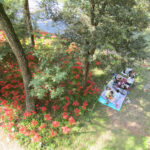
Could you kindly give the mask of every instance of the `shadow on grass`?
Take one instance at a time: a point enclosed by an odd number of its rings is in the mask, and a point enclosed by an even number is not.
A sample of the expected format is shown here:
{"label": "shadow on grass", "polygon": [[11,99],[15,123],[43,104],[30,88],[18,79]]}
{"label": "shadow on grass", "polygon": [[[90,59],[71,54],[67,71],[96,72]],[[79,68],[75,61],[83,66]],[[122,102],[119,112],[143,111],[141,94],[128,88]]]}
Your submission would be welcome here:
{"label": "shadow on grass", "polygon": [[[147,138],[150,136],[150,108],[149,93],[144,93],[143,88],[147,81],[147,78],[150,74],[147,70],[138,68],[134,70],[139,74],[136,80],[136,86],[130,90],[129,98],[131,99],[131,104],[124,104],[120,112],[118,112],[110,108],[103,105],[95,100],[96,103],[94,108],[90,115],[88,120],[83,120],[79,127],[79,131],[68,137],[66,141],[66,146],[63,142],[63,147],[59,146],[59,150],[116,150],[148,150],[148,143],[150,139]],[[95,81],[100,88],[102,93],[105,86],[112,77],[112,74],[110,73],[99,71],[94,77]],[[71,142],[68,142],[69,137]]]}
{"label": "shadow on grass", "polygon": [[106,142],[104,148],[103,146],[103,150],[148,150],[147,140],[146,137],[138,135],[133,135],[127,131],[125,130],[118,129],[117,131],[112,131],[113,137],[112,139]]}
{"label": "shadow on grass", "polygon": [[[144,93],[143,88],[144,86],[147,82],[148,77],[150,76],[150,72],[148,72],[148,69],[138,67],[134,70],[139,74],[136,80],[136,86],[130,90],[129,99],[130,97],[131,103],[129,104],[123,104],[123,106],[120,112],[117,112],[114,110],[105,106],[105,113],[104,118],[106,115],[107,120],[105,123],[105,129],[110,130],[111,132],[111,136],[109,140],[105,141],[104,147],[101,149],[103,150],[148,150],[148,144],[147,139],[150,135],[150,105],[149,96],[150,98],[150,93]],[[95,110],[99,115],[101,112],[98,108],[98,104]],[[95,122],[94,121],[94,125],[99,126],[99,120]],[[96,76],[95,79],[100,80],[101,76]],[[97,148],[96,148],[94,149],[97,150],[101,150]],[[110,78],[110,75],[108,75],[108,78]],[[107,121],[108,125],[106,123]],[[108,81],[104,82],[105,83]],[[99,116],[94,116],[97,117]]]}

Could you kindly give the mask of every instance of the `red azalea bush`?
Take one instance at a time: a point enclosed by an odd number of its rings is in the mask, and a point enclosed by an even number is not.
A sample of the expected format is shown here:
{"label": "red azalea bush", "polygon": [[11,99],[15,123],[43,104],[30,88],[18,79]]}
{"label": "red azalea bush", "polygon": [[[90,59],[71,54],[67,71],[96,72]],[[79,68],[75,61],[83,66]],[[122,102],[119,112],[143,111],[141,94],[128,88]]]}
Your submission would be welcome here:
{"label": "red azalea bush", "polygon": [[1,46],[3,42],[4,43],[6,40],[4,32],[0,30],[0,44]]}
{"label": "red azalea bush", "polygon": [[[3,79],[0,79],[0,105],[1,103],[0,111],[1,115],[0,116],[1,121],[3,122],[2,127],[9,131],[10,137],[14,138],[18,138],[23,143],[27,145],[29,149],[44,149],[53,148],[59,144],[57,139],[61,136],[65,137],[73,132],[74,127],[77,126],[77,122],[80,122],[82,116],[85,114],[92,104],[93,99],[97,100],[96,96],[100,93],[99,89],[92,79],[92,73],[90,72],[88,76],[88,81],[86,89],[83,89],[82,85],[83,71],[83,65],[81,59],[76,55],[80,49],[73,43],[68,47],[65,48],[60,45],[59,46],[55,43],[58,37],[52,35],[51,40],[42,45],[35,45],[36,49],[35,52],[28,52],[27,58],[29,62],[29,66],[33,74],[33,78],[32,85],[34,85],[33,93],[32,94],[36,104],[36,111],[30,112],[25,111],[25,95],[23,83],[20,70],[16,61],[11,59],[12,57],[11,55],[7,55],[5,64],[0,65],[1,70],[0,71],[1,74],[5,75]],[[50,68],[57,66],[56,70],[50,70],[54,73],[52,75],[49,70],[44,68]],[[49,49],[53,43],[58,46],[57,49]],[[63,78],[58,76],[62,72],[67,72]],[[63,53],[58,53],[58,50],[63,50]],[[43,66],[41,66],[45,60],[46,60],[46,64]],[[47,33],[45,33],[41,36],[46,36]],[[100,63],[96,63],[97,66]],[[43,48],[43,51],[40,49]],[[60,55],[56,55],[57,53]],[[49,84],[51,85],[49,88]]]}

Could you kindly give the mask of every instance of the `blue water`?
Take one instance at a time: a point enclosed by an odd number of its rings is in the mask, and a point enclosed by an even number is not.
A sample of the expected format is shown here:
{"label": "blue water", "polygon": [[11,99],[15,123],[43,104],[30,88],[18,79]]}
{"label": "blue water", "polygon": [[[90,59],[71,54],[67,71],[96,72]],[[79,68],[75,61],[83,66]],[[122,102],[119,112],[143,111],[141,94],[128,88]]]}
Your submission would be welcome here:
{"label": "blue water", "polygon": [[[46,32],[53,33],[59,33],[59,34],[63,33],[63,32],[65,28],[65,24],[62,22],[55,23],[51,20],[50,19],[48,20],[47,18],[47,20],[43,18],[45,20],[38,19],[36,24],[38,29],[39,29]],[[36,19],[37,18],[39,17],[37,16],[42,16],[42,17],[45,15],[42,15],[43,11],[39,6],[39,4],[38,3],[42,0],[30,0],[29,3],[30,10],[32,15],[32,18]],[[63,7],[63,3],[59,2],[58,5],[60,9]]]}
{"label": "blue water", "polygon": [[48,20],[44,21],[38,20],[37,23],[38,29],[41,29],[39,30],[45,31],[51,33],[57,33],[62,34],[65,28],[65,26],[63,22],[54,23],[52,20]]}

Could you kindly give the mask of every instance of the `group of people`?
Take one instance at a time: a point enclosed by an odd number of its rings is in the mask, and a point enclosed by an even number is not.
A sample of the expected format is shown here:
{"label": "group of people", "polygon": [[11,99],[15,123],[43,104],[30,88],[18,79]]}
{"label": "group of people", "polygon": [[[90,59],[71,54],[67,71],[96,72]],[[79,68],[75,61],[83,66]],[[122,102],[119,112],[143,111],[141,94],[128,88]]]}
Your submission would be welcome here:
{"label": "group of people", "polygon": [[118,74],[119,75],[115,75],[114,80],[114,84],[118,86],[118,87],[123,89],[128,90],[131,86],[132,85],[134,84],[135,77],[136,75],[134,71],[132,70],[130,71],[129,71],[127,75],[128,75],[128,78],[127,79]]}
{"label": "group of people", "polygon": [[[108,101],[115,102],[119,99],[120,94],[120,90],[118,89],[128,90],[134,82],[136,74],[135,73],[131,68],[131,70],[129,69],[124,71],[123,71],[128,77],[127,79],[122,76],[118,74],[116,74],[115,73],[114,78],[115,79],[111,80],[106,89],[105,96],[107,99],[106,105],[107,104],[110,102]],[[117,87],[116,90],[111,90],[113,89],[115,88],[113,87]]]}

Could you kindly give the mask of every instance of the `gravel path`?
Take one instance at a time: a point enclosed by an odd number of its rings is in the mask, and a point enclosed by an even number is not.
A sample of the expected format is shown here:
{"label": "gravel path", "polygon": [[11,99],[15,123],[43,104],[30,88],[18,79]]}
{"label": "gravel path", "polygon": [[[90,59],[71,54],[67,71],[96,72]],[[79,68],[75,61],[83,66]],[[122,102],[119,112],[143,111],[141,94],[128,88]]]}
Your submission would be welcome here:
{"label": "gravel path", "polygon": [[9,141],[11,140],[7,137],[9,136],[5,134],[1,127],[0,128],[0,150],[24,150],[19,144],[17,141],[13,140]]}

